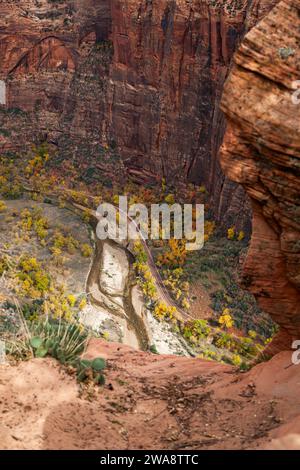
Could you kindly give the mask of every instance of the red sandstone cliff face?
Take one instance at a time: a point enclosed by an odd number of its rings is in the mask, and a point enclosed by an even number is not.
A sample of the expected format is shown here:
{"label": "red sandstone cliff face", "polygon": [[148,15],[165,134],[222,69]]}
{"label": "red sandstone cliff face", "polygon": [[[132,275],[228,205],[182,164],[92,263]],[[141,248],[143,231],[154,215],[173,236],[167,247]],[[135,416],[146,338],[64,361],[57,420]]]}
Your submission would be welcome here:
{"label": "red sandstone cliff face", "polygon": [[234,67],[225,87],[222,106],[228,121],[227,131],[222,150],[221,161],[223,170],[230,179],[243,185],[251,200],[253,211],[253,235],[250,248],[244,269],[244,283],[257,297],[264,311],[268,312],[282,328],[281,345],[291,346],[291,338],[299,339],[300,331],[300,193],[299,189],[300,163],[300,106],[293,97],[295,81],[300,79],[299,33],[300,0],[285,0],[280,2],[264,20],[247,35],[234,60]]}
{"label": "red sandstone cliff face", "polygon": [[0,33],[0,78],[7,82],[8,109],[21,109],[24,113],[1,115],[1,127],[10,131],[0,137],[3,151],[23,147],[33,140],[47,140],[57,146],[61,159],[75,159],[89,162],[92,167],[101,161],[100,145],[115,145],[132,176],[147,180],[149,175],[160,178],[164,175],[170,183],[180,179],[204,184],[212,195],[212,207],[219,218],[231,223],[230,219],[244,221],[246,212],[243,189],[223,178],[216,156],[224,133],[224,119],[219,110],[220,97],[235,47],[245,30],[256,22],[275,4],[277,0],[228,0],[224,1],[200,0],[67,0],[58,2],[45,0],[21,0],[16,3],[5,1],[1,4]]}
{"label": "red sandstone cliff face", "polygon": [[138,11],[135,0],[125,2],[113,2],[113,40],[115,51],[112,72],[112,85],[114,96],[112,104],[112,128],[116,133],[116,139],[129,168],[146,168],[156,174],[163,175],[171,182],[179,178],[204,184],[212,195],[214,209],[220,219],[244,219],[246,202],[242,188],[224,180],[217,162],[216,156],[223,137],[224,121],[219,109],[219,102],[224,83],[235,47],[246,27],[245,20],[249,25],[258,21],[276,2],[238,2],[234,1],[216,2],[204,1],[142,2]]}

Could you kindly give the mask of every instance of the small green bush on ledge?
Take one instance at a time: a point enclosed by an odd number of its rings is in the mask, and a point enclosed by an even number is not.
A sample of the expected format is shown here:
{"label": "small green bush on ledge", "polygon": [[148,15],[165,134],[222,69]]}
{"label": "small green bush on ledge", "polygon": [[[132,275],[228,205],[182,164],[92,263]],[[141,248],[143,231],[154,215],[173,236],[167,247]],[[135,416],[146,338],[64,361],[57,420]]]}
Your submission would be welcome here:
{"label": "small green bush on ledge", "polygon": [[100,357],[91,360],[82,359],[81,356],[84,352],[88,341],[88,334],[79,324],[58,320],[43,319],[38,321],[25,322],[26,335],[23,339],[19,337],[7,342],[7,353],[12,356],[23,360],[31,357],[42,358],[49,356],[58,360],[62,365],[73,367],[76,371],[77,378],[78,382],[92,381],[97,385],[105,385],[105,378],[102,372],[106,367],[106,361]]}

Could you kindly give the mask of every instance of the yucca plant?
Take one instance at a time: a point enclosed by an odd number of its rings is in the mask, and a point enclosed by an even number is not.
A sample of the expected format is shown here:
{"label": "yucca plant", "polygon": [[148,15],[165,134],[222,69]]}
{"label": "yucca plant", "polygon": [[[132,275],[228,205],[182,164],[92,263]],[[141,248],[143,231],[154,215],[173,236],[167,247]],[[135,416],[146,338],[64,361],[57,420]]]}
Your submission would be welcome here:
{"label": "yucca plant", "polygon": [[69,323],[62,320],[61,319],[57,321],[46,319],[38,321],[34,321],[30,323],[29,329],[31,336],[29,343],[34,353],[35,357],[44,357],[49,355],[57,359],[63,364],[75,362],[79,355],[83,353],[87,343],[88,335],[80,326],[74,323]]}
{"label": "yucca plant", "polygon": [[89,337],[87,331],[81,326],[73,322],[71,323],[61,319],[56,320],[45,317],[41,318],[37,321],[26,321],[18,304],[16,302],[16,309],[19,314],[23,327],[19,335],[6,343],[6,349],[9,355],[22,359],[32,357],[42,358],[48,356],[53,357],[65,365],[72,365],[77,371],[77,380],[80,382],[92,379],[96,385],[104,385],[105,379],[102,373],[101,373],[106,366],[106,362],[103,358],[99,357],[91,361],[85,359],[81,359],[81,355],[85,352]]}

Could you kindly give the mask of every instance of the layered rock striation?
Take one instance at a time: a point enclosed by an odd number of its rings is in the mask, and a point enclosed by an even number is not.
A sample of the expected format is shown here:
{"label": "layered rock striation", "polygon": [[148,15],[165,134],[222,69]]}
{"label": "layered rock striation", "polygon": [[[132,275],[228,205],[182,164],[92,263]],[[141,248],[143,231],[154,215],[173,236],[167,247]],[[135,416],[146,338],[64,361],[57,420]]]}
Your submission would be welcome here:
{"label": "layered rock striation", "polygon": [[300,0],[283,0],[270,12],[266,18],[247,34],[234,59],[234,66],[225,87],[222,103],[222,108],[227,118],[227,130],[221,154],[221,164],[226,175],[233,181],[242,185],[250,198],[253,211],[253,234],[250,247],[244,268],[244,284],[258,299],[261,306],[281,326],[281,333],[277,340],[277,348],[291,347],[291,339],[300,339],[300,192],[299,188],[300,166],[300,106],[299,93],[295,92],[300,75],[300,57],[299,53],[300,33]]}
{"label": "layered rock striation", "polygon": [[277,0],[190,0],[20,0],[13,2],[7,1],[1,2],[0,35],[0,79],[5,80],[7,87],[7,108],[1,110],[0,143],[2,152],[22,149],[33,141],[40,142],[46,140],[56,146],[60,160],[90,161],[90,167],[101,166],[103,156],[102,147],[112,146],[122,158],[131,177],[142,182],[165,177],[169,183],[180,179],[205,185],[212,196],[212,208],[219,219],[243,223],[248,219],[243,190],[223,177],[216,157],[224,132],[224,120],[219,108],[220,97],[235,48],[246,29],[251,27],[275,4]]}

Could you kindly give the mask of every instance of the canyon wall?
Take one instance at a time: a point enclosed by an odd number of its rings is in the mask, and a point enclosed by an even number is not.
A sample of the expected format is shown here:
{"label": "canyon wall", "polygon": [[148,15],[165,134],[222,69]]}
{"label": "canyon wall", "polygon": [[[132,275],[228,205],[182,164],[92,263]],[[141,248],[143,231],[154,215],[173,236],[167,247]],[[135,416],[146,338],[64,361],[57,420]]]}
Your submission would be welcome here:
{"label": "canyon wall", "polygon": [[224,119],[219,109],[219,102],[234,50],[247,29],[251,27],[270,10],[277,0],[20,0],[13,2],[6,0],[1,3],[0,34],[0,79],[5,81],[7,86],[7,108],[0,111],[0,144],[2,152],[24,149],[31,142],[48,141],[57,149],[57,162],[70,160],[83,167],[82,171],[101,166],[103,158],[103,147],[113,147],[125,164],[128,174],[134,179],[143,183],[165,177],[168,182],[183,180],[205,185],[211,196],[211,207],[217,217],[229,225],[234,222],[244,226],[249,220],[249,211],[242,188],[224,178],[216,157],[224,134]]}
{"label": "canyon wall", "polygon": [[244,285],[255,294],[263,310],[269,313],[281,327],[281,332],[276,340],[278,348],[291,347],[291,339],[300,339],[300,192],[299,188],[300,166],[300,93],[295,91],[300,75],[300,56],[299,52],[300,32],[300,0],[282,0],[245,38],[234,59],[234,66],[225,87],[222,103],[222,108],[226,115],[228,124],[221,155],[221,164],[226,175],[233,181],[241,184],[250,198],[253,210],[253,234],[250,247],[244,268]]}

